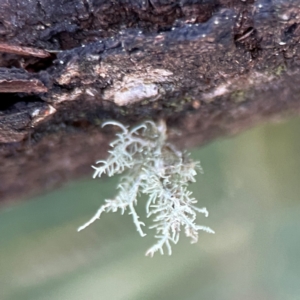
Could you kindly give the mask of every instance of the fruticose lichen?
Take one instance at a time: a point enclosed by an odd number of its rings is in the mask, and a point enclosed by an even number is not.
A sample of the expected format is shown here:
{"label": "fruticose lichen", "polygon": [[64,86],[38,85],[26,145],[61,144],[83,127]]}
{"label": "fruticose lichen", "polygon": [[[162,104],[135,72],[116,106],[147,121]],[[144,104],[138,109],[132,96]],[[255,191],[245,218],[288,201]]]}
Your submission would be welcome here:
{"label": "fruticose lichen", "polygon": [[171,243],[177,244],[182,226],[184,227],[185,235],[191,238],[192,243],[197,242],[199,229],[213,234],[215,232],[208,227],[195,225],[196,212],[203,213],[207,218],[208,214],[206,208],[199,208],[195,205],[197,201],[188,189],[188,184],[195,181],[196,170],[202,170],[199,162],[191,160],[188,154],[180,151],[173,145],[167,142],[166,126],[164,120],[157,123],[147,121],[131,129],[115,121],[110,121],[103,124],[103,126],[110,125],[118,126],[123,132],[116,134],[117,138],[110,144],[112,148],[106,161],[97,161],[98,166],[92,166],[95,170],[93,178],[100,177],[104,174],[111,176],[127,171],[120,181],[118,188],[119,192],[114,199],[107,199],[92,218],[78,229],[79,232],[99,218],[103,212],[116,212],[119,208],[122,214],[128,209],[138,232],[142,236],[146,235],[141,227],[146,225],[140,221],[135,209],[138,197],[142,194],[147,195],[146,209],[147,217],[153,217],[153,225],[148,228],[156,229],[156,236],[157,242],[147,250],[146,255],[153,256],[158,249],[163,255],[163,246],[167,247],[169,256],[172,252]]}

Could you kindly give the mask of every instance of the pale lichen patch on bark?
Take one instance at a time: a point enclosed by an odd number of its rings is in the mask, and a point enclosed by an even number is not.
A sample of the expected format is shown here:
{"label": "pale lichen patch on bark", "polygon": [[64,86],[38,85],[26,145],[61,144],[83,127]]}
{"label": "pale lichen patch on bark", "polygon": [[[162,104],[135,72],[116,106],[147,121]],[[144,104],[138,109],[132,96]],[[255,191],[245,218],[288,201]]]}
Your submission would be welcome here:
{"label": "pale lichen patch on bark", "polygon": [[57,83],[58,83],[61,85],[66,85],[71,84],[75,77],[80,77],[80,72],[78,63],[77,63],[70,61],[64,70],[64,71],[60,77],[56,79]]}
{"label": "pale lichen patch on bark", "polygon": [[208,103],[212,101],[218,97],[231,93],[242,90],[245,91],[252,87],[254,87],[260,84],[266,83],[270,82],[276,78],[274,75],[265,73],[261,73],[255,71],[250,74],[246,74],[243,76],[238,77],[240,78],[232,78],[227,80],[226,82],[219,85],[213,89],[208,92],[202,94],[202,99],[206,102]]}
{"label": "pale lichen patch on bark", "polygon": [[158,100],[164,93],[163,87],[160,84],[162,83],[171,82],[175,79],[172,77],[173,73],[167,70],[163,69],[149,69],[145,71],[140,71],[133,74],[125,75],[121,81],[114,82],[111,87],[104,91],[103,98],[106,100],[113,101],[116,105],[122,106],[143,101],[145,100],[154,101]]}

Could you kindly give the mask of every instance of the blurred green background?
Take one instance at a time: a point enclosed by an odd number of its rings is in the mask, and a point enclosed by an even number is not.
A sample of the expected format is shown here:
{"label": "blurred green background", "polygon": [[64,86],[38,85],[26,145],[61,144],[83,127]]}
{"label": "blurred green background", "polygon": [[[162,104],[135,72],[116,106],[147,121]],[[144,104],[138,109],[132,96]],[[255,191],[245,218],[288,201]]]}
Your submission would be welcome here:
{"label": "blurred green background", "polygon": [[[208,219],[199,214],[198,224],[209,226],[217,232],[214,236],[200,231],[198,244],[191,245],[182,235],[178,245],[173,246],[173,256],[156,254],[153,258],[145,257],[144,253],[154,242],[153,231],[148,229],[146,237],[141,238],[136,231],[130,216],[117,213],[104,214],[101,219],[80,233],[76,233],[76,228],[92,216],[104,200],[114,196],[117,178],[96,180],[87,179],[69,184],[61,189],[28,201],[5,207],[0,211],[0,300],[8,300],[97,300],[185,299],[190,300],[261,300],[295,300],[300,298],[300,119],[294,119],[284,123],[267,125],[253,129],[234,138],[214,142],[200,149],[192,149],[192,157],[202,163],[205,175],[198,175],[197,182],[191,186],[200,207],[206,206],[210,213]],[[144,218],[144,206],[140,203],[138,210]]]}

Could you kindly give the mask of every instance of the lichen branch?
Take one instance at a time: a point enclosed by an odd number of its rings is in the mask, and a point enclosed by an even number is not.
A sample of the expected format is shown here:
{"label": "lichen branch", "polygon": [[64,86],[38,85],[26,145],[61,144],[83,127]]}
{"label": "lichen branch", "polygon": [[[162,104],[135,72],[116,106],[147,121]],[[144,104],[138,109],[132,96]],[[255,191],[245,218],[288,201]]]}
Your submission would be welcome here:
{"label": "lichen branch", "polygon": [[106,161],[101,160],[97,162],[101,166],[92,166],[95,170],[93,177],[101,177],[103,173],[112,176],[127,171],[126,176],[122,177],[118,187],[119,192],[115,199],[106,201],[92,218],[78,229],[79,232],[101,217],[102,212],[115,212],[120,208],[122,213],[128,208],[137,230],[141,236],[146,236],[141,227],[146,225],[138,219],[139,217],[134,207],[137,203],[137,199],[140,193],[148,195],[148,200],[146,204],[146,211],[148,219],[153,216],[153,225],[148,228],[157,230],[155,237],[158,241],[145,253],[151,257],[158,251],[163,254],[163,247],[167,247],[168,255],[172,254],[171,243],[176,244],[179,240],[181,225],[185,230],[185,235],[191,238],[192,244],[198,241],[198,231],[204,231],[210,233],[215,233],[210,227],[196,225],[197,212],[208,216],[207,208],[199,208],[194,205],[198,202],[188,190],[189,183],[194,182],[197,171],[202,171],[200,163],[192,161],[186,153],[180,151],[173,145],[166,142],[167,134],[166,124],[162,120],[157,124],[151,121],[147,121],[131,129],[116,121],[110,121],[103,124],[103,126],[110,125],[118,126],[123,132],[116,134],[117,138],[110,144],[112,148]]}

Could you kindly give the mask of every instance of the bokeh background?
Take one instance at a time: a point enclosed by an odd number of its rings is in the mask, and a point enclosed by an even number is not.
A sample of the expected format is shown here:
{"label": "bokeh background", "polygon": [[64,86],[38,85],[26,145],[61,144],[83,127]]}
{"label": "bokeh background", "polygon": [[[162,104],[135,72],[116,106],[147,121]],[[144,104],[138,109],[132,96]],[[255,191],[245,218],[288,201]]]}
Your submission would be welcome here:
{"label": "bokeh background", "polygon": [[[201,161],[204,172],[191,187],[200,207],[206,206],[210,213],[208,219],[199,214],[198,223],[213,228],[216,232],[215,236],[200,231],[199,243],[191,245],[188,239],[182,236],[178,245],[174,246],[172,256],[156,254],[152,259],[143,254],[154,241],[153,231],[147,230],[147,237],[141,238],[136,231],[130,216],[117,213],[104,214],[101,219],[78,234],[76,228],[92,216],[104,200],[114,196],[118,178],[88,179],[71,183],[56,191],[19,203],[2,207],[0,211],[0,300],[7,300],[142,300],[172,299],[197,300],[300,300],[300,119],[293,119],[286,122],[261,126],[233,138],[219,140],[198,149],[191,149],[193,159]],[[144,206],[141,198],[138,212],[145,218]]]}

